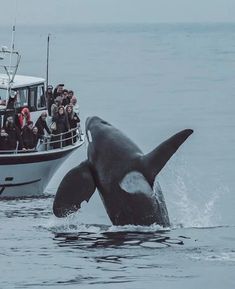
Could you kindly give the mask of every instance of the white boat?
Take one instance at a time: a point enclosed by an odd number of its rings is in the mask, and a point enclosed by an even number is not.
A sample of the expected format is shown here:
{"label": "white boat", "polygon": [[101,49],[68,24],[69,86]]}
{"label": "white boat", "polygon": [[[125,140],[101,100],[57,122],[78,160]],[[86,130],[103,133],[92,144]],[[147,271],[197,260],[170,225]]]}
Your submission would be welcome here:
{"label": "white boat", "polygon": [[[21,151],[17,149],[10,151],[0,151],[0,199],[5,198],[9,198],[26,197],[30,196],[35,197],[43,195],[46,187],[50,180],[57,170],[69,155],[84,144],[84,138],[79,129],[75,129],[76,133],[75,137],[67,133],[66,138],[70,138],[72,144],[63,146],[65,140],[63,135],[56,136],[58,140],[53,142],[59,142],[59,148],[53,149],[53,144],[49,137],[46,137],[36,150],[32,151]],[[20,59],[19,53],[13,50],[9,50],[4,46],[0,52],[0,66],[6,71],[0,75],[0,112],[1,128],[8,112],[7,107],[8,100],[11,94],[17,92],[17,100],[14,107],[14,112],[17,113],[21,111],[23,107],[27,107],[30,111],[31,119],[34,123],[43,111],[47,111],[45,93],[46,80],[42,78],[19,75],[16,74]],[[10,60],[9,64],[2,64],[8,56]],[[15,57],[15,65],[12,64]]]}

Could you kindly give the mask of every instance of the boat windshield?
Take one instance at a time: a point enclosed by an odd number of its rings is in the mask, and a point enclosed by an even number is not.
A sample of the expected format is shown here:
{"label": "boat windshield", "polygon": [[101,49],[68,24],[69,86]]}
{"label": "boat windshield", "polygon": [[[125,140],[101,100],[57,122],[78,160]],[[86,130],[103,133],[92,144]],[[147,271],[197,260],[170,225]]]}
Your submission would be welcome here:
{"label": "boat windshield", "polygon": [[8,93],[7,89],[4,89],[0,88],[0,105],[5,105],[6,103],[6,101]]}

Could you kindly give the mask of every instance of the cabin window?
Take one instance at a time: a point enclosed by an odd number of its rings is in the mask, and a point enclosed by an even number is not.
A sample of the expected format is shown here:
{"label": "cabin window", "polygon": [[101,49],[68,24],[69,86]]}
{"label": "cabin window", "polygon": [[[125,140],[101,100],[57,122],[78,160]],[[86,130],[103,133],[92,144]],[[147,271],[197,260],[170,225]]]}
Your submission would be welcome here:
{"label": "cabin window", "polygon": [[28,106],[28,92],[27,88],[20,88],[22,89],[18,89],[17,92],[17,101],[19,106],[21,107]]}
{"label": "cabin window", "polygon": [[44,92],[44,85],[42,84],[43,85],[39,85],[37,91],[37,108],[40,109],[45,109],[46,105],[46,102]]}
{"label": "cabin window", "polygon": [[35,111],[36,109],[36,101],[37,91],[37,87],[30,87],[29,90],[29,107],[31,111]]}
{"label": "cabin window", "polygon": [[7,94],[8,91],[5,89],[1,89],[0,87],[0,105],[5,105],[6,104]]}

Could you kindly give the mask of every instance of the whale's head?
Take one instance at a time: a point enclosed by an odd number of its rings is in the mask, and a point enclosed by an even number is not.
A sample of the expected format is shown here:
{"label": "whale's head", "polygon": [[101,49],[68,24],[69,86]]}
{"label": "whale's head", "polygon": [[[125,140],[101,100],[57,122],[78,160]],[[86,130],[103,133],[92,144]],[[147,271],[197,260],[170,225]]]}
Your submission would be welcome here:
{"label": "whale's head", "polygon": [[99,117],[95,116],[91,117],[89,117],[86,119],[85,126],[86,135],[89,142],[91,143],[93,138],[94,134],[99,132],[108,127],[111,127],[111,124],[104,120]]}
{"label": "whale's head", "polygon": [[99,127],[106,126],[108,126],[106,125],[111,126],[108,122],[99,117],[95,116],[91,117],[88,117],[86,120],[85,125],[86,131],[86,133],[88,129],[89,130],[91,131],[98,128]]}

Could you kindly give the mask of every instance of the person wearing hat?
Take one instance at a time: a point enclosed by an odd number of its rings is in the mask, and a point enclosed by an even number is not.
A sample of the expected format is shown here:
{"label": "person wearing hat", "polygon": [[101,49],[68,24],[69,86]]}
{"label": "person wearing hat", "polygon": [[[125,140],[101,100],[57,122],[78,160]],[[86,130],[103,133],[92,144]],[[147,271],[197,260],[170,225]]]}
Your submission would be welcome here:
{"label": "person wearing hat", "polygon": [[54,99],[55,99],[59,96],[63,97],[62,96],[63,91],[64,87],[64,84],[58,84],[55,88],[53,93],[54,95]]}
{"label": "person wearing hat", "polygon": [[69,97],[68,90],[66,89],[64,89],[62,95],[62,104],[65,108],[70,102],[70,98]]}
{"label": "person wearing hat", "polygon": [[46,93],[47,105],[49,116],[51,116],[51,107],[54,102],[53,86],[52,85],[48,85]]}

